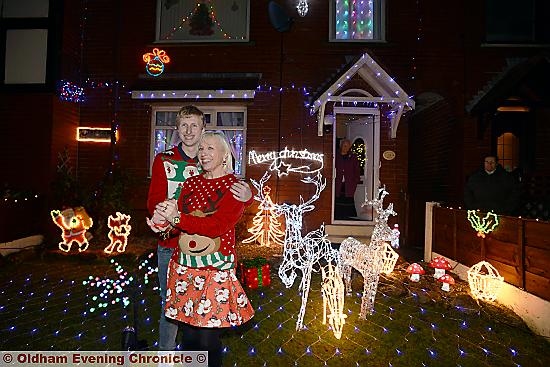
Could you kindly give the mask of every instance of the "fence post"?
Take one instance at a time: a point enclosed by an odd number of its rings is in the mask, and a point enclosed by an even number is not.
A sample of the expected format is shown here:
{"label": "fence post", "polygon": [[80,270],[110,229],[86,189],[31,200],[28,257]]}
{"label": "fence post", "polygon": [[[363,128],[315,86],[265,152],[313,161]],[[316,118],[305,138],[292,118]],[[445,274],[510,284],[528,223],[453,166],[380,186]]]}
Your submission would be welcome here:
{"label": "fence post", "polygon": [[428,262],[431,261],[432,250],[433,230],[433,207],[441,205],[437,202],[426,202],[425,219],[425,238],[424,257],[424,261]]}

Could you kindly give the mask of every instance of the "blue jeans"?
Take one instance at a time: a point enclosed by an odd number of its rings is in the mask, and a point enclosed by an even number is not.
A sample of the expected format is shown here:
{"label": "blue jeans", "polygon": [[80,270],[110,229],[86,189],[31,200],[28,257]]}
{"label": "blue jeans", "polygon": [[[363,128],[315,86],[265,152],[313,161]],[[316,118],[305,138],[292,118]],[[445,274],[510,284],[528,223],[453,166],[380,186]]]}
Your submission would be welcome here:
{"label": "blue jeans", "polygon": [[164,351],[172,351],[176,349],[176,338],[178,330],[178,326],[177,321],[165,318],[164,310],[167,287],[167,279],[168,265],[174,249],[158,246],[157,252],[158,262],[158,273],[159,287],[161,298],[161,310],[159,326],[159,350]]}

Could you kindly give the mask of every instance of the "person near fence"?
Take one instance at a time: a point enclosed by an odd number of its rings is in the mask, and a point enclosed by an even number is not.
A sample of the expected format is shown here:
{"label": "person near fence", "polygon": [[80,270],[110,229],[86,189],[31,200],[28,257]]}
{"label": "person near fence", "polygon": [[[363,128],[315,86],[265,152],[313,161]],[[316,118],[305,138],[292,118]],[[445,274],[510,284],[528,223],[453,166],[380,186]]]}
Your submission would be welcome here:
{"label": "person near fence", "polygon": [[484,157],[484,164],[482,168],[474,173],[468,178],[464,191],[464,200],[467,209],[478,209],[484,212],[492,211],[498,214],[510,215],[514,215],[518,209],[520,197],[519,184],[511,174],[504,170],[498,162],[498,157],[492,155]]}

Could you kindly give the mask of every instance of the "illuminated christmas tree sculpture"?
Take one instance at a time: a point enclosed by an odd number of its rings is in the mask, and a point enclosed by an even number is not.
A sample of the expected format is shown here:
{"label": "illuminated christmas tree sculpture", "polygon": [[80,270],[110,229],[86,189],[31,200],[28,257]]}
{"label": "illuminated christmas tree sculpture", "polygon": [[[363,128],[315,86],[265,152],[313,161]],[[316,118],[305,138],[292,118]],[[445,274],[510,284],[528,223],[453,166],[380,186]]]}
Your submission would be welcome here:
{"label": "illuminated christmas tree sculpture", "polygon": [[246,243],[250,243],[257,241],[262,246],[269,246],[272,244],[284,245],[285,233],[280,229],[282,224],[278,221],[276,213],[274,211],[274,204],[269,194],[271,190],[268,186],[263,187],[264,196],[264,200],[262,200],[258,206],[259,210],[253,219],[253,226],[247,230],[253,235],[241,242]]}

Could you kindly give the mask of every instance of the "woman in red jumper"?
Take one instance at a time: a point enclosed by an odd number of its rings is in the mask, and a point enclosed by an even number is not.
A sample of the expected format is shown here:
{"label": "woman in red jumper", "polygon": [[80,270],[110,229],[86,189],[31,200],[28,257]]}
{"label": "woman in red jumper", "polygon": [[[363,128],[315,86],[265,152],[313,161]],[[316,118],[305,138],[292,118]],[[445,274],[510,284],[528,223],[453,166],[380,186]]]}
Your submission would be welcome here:
{"label": "woman in red jumper", "polygon": [[183,184],[178,201],[170,200],[158,204],[155,211],[170,221],[175,231],[180,231],[178,246],[169,263],[165,315],[182,323],[185,350],[207,350],[209,354],[209,366],[221,366],[221,342],[220,338],[223,328],[241,325],[253,317],[254,311],[244,291],[235,274],[236,255],[235,250],[235,225],[243,214],[246,204],[235,199],[230,191],[230,186],[239,180],[232,174],[232,160],[231,150],[223,132],[205,132],[201,138],[199,145],[198,157],[203,170],[203,174],[191,177]]}

